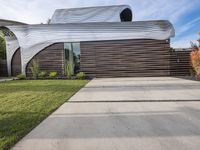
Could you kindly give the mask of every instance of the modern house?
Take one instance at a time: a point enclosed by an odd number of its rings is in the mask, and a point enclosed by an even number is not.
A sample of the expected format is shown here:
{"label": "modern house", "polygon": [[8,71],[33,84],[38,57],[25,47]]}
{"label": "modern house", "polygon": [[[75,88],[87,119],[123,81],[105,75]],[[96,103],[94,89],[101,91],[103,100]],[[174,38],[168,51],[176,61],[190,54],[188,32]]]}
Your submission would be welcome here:
{"label": "modern house", "polygon": [[149,21],[132,21],[133,13],[130,7],[126,5],[121,5],[119,6],[107,6],[82,8],[64,9],[57,9],[53,15],[49,24],[37,24],[31,25],[12,21],[0,20],[0,27],[4,27],[13,33],[13,34],[6,37],[7,53],[7,60],[8,74],[14,76],[20,73],[30,75],[30,71],[29,68],[33,60],[37,60],[40,66],[40,70],[49,71],[56,71],[61,75],[65,72],[66,64],[70,63],[74,64],[74,72],[83,71],[90,77],[121,77],[144,76],[170,76],[170,38],[175,36],[175,31],[171,23],[165,20]]}

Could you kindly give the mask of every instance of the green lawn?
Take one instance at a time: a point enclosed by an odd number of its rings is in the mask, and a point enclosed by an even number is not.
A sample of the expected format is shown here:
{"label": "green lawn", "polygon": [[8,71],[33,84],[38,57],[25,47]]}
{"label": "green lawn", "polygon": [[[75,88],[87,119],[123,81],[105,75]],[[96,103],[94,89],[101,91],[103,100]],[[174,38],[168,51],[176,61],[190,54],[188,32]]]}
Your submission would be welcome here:
{"label": "green lawn", "polygon": [[56,109],[65,102],[75,93],[89,81],[79,80],[70,81],[64,80],[28,80],[26,81],[16,81],[0,82],[0,149],[8,149],[12,146],[32,129],[37,125],[45,118]]}

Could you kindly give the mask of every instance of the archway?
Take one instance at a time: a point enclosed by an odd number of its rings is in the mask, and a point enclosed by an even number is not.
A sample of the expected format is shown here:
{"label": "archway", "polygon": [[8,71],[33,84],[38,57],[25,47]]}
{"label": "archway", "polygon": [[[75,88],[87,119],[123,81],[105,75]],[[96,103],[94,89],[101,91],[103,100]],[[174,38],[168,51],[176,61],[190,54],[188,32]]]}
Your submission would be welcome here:
{"label": "archway", "polygon": [[1,57],[5,60],[3,61],[5,64],[3,70],[6,70],[6,73],[3,74],[7,74],[9,76],[16,76],[16,75],[21,73],[21,54],[17,38],[13,32],[9,29],[7,27],[3,26],[0,25],[0,33],[1,37],[5,43],[4,44],[5,47],[2,52],[3,52],[3,55]]}

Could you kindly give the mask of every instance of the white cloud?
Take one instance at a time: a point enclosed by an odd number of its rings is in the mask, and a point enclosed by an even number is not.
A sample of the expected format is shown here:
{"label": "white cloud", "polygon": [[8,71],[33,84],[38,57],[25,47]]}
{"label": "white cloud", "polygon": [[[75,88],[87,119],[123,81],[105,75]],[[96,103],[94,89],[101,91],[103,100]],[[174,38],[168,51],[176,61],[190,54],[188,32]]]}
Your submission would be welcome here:
{"label": "white cloud", "polygon": [[192,42],[196,43],[198,38],[199,38],[198,35],[199,34],[194,34],[196,35],[192,35],[184,36],[179,39],[175,41],[172,41],[171,43],[171,47],[178,48],[187,48],[191,47],[190,41],[191,42]]}
{"label": "white cloud", "polygon": [[177,31],[177,36],[185,32],[186,31],[187,31],[193,27],[194,27],[198,24],[200,23],[200,17],[196,18],[192,20],[184,25],[179,27],[179,29]]}

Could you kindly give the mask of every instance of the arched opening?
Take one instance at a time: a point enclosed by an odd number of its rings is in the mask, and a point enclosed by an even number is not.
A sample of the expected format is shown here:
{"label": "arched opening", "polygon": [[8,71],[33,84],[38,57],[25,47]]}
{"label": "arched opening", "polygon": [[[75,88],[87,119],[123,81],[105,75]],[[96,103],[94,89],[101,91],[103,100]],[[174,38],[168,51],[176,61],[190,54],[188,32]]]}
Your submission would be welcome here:
{"label": "arched opening", "polygon": [[18,41],[15,35],[11,30],[4,26],[0,26],[0,45],[0,61],[4,63],[3,67],[0,68],[4,70],[2,71],[4,76],[16,76],[16,75],[21,73],[21,54],[19,46]]}
{"label": "arched opening", "polygon": [[131,9],[127,8],[123,10],[120,14],[121,23],[122,22],[131,22],[132,20],[132,13]]}
{"label": "arched opening", "polygon": [[6,57],[6,43],[4,34],[2,29],[0,27],[0,76],[7,76],[7,72]]}
{"label": "arched opening", "polygon": [[4,31],[6,30],[4,28],[0,27],[0,59],[3,60],[1,59],[6,59],[6,46],[5,35]]}

